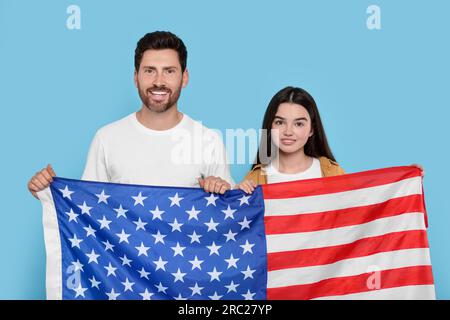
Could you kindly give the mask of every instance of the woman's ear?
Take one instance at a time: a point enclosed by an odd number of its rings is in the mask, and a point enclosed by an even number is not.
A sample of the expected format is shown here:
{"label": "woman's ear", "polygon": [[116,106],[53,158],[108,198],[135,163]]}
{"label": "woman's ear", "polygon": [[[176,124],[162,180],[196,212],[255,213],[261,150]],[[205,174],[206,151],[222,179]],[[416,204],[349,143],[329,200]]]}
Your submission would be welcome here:
{"label": "woman's ear", "polygon": [[312,129],[309,135],[309,137],[313,136],[313,131]]}

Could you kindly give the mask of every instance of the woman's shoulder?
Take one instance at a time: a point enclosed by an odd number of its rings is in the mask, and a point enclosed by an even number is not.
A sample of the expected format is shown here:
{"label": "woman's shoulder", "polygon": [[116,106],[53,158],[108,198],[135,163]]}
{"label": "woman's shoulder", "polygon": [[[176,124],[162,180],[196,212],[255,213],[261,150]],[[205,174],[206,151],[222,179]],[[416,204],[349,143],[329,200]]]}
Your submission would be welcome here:
{"label": "woman's shoulder", "polygon": [[330,159],[324,156],[320,156],[319,159],[322,172],[324,177],[331,176],[333,176],[345,174],[344,170],[337,162]]}
{"label": "woman's shoulder", "polygon": [[257,164],[249,171],[251,172],[258,171],[262,171],[265,166],[262,164]]}
{"label": "woman's shoulder", "polygon": [[267,182],[265,172],[265,166],[261,164],[257,164],[251,169],[245,177],[244,179],[248,180],[252,180],[257,184],[266,184]]}

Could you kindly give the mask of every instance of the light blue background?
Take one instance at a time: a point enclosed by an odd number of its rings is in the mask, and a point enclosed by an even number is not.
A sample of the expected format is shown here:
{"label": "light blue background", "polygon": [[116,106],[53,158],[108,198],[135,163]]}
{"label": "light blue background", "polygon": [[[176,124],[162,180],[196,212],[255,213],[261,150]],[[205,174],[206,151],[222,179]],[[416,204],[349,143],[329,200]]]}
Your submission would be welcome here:
{"label": "light blue background", "polygon": [[[140,102],[133,83],[133,58],[136,41],[148,31],[169,30],[180,36],[188,47],[189,86],[182,92],[179,109],[212,128],[259,128],[265,108],[273,94],[286,85],[300,86],[308,90],[317,101],[332,148],[340,164],[349,172],[415,163],[421,163],[425,169],[425,189],[432,263],[438,299],[450,299],[450,208],[448,190],[450,153],[448,149],[449,119],[449,1],[380,1],[351,0],[345,1],[219,1],[205,0],[153,1],[10,1],[0,0],[0,128],[1,146],[0,299],[45,299],[45,256],[40,203],[27,192],[26,185],[31,175],[51,162],[59,176],[80,178],[91,139],[97,129],[138,109]],[[367,8],[371,3],[381,7],[382,29],[375,31],[366,28]],[[81,30],[66,29],[67,8],[71,3],[81,7]],[[235,180],[241,180],[249,166],[234,165],[232,170]]]}

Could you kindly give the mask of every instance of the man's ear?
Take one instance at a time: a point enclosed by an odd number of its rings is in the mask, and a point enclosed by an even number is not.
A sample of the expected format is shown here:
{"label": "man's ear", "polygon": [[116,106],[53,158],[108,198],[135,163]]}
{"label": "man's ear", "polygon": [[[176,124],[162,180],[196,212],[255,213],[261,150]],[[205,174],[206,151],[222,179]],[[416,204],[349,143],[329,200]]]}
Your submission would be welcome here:
{"label": "man's ear", "polygon": [[138,86],[137,72],[135,69],[134,74],[134,82],[136,89]]}
{"label": "man's ear", "polygon": [[184,73],[183,71],[182,80],[182,86],[183,88],[186,87],[189,81],[189,74],[188,69],[185,69]]}

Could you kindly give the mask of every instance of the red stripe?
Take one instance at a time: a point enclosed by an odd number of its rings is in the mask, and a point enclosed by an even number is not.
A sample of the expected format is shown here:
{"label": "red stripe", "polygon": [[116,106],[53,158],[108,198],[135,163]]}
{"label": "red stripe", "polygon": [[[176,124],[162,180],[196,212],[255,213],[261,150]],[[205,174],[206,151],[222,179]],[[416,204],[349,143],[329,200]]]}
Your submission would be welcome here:
{"label": "red stripe", "polygon": [[268,216],[264,218],[266,233],[267,235],[276,234],[280,234],[315,231],[342,227],[366,223],[381,218],[395,216],[410,212],[425,212],[422,195],[411,195],[403,197],[396,198],[377,204],[329,211],[317,213],[308,214],[286,215]]}
{"label": "red stripe", "polygon": [[387,168],[336,176],[297,181],[268,184],[262,185],[263,195],[265,200],[270,199],[278,199],[299,197],[317,195],[340,192],[383,185],[400,181],[404,179],[421,176],[421,172],[419,168],[411,166],[404,166],[400,167]]}
{"label": "red stripe", "polygon": [[[327,279],[316,283],[303,285],[299,285],[276,288],[267,288],[267,298],[270,300],[303,300],[329,296],[343,295],[348,294],[373,291],[367,287],[367,281],[374,273],[365,273],[360,275]],[[416,266],[380,271],[380,289],[385,289],[405,286],[418,285],[430,285],[434,284],[431,266]],[[390,297],[386,295],[386,300]]]}
{"label": "red stripe", "polygon": [[414,230],[412,231],[407,231],[391,233],[385,235],[365,238],[358,240],[353,243],[314,249],[304,249],[292,251],[269,253],[267,258],[268,266],[268,271],[279,270],[289,268],[294,268],[321,265],[333,263],[341,260],[372,255],[378,253],[405,249],[420,248],[429,248],[426,230]]}

